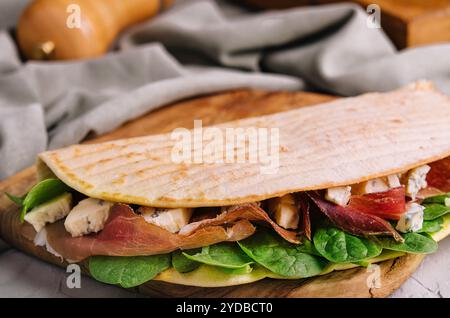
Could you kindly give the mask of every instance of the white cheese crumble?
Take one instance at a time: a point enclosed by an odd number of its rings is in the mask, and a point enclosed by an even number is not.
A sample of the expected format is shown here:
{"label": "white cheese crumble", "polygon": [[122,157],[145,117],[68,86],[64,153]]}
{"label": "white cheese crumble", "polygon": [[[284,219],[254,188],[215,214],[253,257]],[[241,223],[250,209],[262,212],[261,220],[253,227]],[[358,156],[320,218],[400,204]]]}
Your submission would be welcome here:
{"label": "white cheese crumble", "polygon": [[405,213],[401,217],[397,224],[396,229],[401,232],[405,233],[410,232],[414,232],[418,231],[422,228],[423,224],[424,207],[414,202],[409,202],[411,203],[407,203]]}
{"label": "white cheese crumble", "polygon": [[325,198],[329,201],[334,203],[338,205],[344,206],[349,202],[351,195],[351,189],[353,189],[349,186],[342,186],[344,187],[340,187],[328,188],[326,191]]}
{"label": "white cheese crumble", "polygon": [[406,195],[410,197],[415,200],[417,195],[420,190],[427,187],[426,177],[428,172],[430,171],[431,167],[427,165],[424,165],[419,167],[412,169],[406,174],[406,180],[405,184],[406,186],[405,191],[406,189]]}
{"label": "white cheese crumble", "polygon": [[144,219],[148,222],[163,228],[170,232],[175,233],[179,232],[181,228],[188,224],[194,209],[186,208],[162,209],[158,209],[151,207],[140,207],[139,211]]}
{"label": "white cheese crumble", "polygon": [[293,194],[287,194],[278,198],[274,198],[270,200],[268,206],[269,210],[273,215],[276,223],[282,227],[286,229],[297,229],[299,221],[299,210],[297,206]]}
{"label": "white cheese crumble", "polygon": [[69,213],[71,209],[71,204],[72,196],[70,193],[66,193],[50,201],[38,206],[34,208],[29,212],[25,215],[24,220],[33,226],[36,232],[40,232],[44,228],[46,224],[55,222],[65,217]]}
{"label": "white cheese crumble", "polygon": [[64,223],[66,230],[74,237],[82,236],[91,233],[96,233],[103,229],[108,218],[110,209],[114,203],[92,198],[88,198],[79,202],[69,213]]}

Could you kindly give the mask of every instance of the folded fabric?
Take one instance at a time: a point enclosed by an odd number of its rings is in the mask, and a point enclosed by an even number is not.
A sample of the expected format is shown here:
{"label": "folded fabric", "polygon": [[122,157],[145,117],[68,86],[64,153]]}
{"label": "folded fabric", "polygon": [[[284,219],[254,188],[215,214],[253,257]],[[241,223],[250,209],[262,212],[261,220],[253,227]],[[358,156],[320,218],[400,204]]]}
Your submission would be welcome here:
{"label": "folded fabric", "polygon": [[[350,4],[310,7],[270,12],[254,13],[223,2],[185,0],[180,2],[170,10],[151,20],[129,30],[118,41],[119,51],[97,59],[67,62],[21,62],[15,45],[7,31],[0,31],[0,180],[32,164],[36,154],[48,148],[55,148],[79,142],[90,133],[101,134],[112,130],[127,121],[166,104],[197,95],[239,88],[254,88],[272,90],[300,90],[305,88],[304,79],[308,88],[343,95],[351,95],[371,91],[387,91],[421,78],[432,79],[441,90],[450,92],[450,66],[447,61],[450,54],[450,45],[446,44],[418,48],[397,52],[382,30],[368,28],[366,23],[367,15],[360,7]],[[19,10],[9,2],[8,8],[16,14]],[[26,1],[19,1],[16,6],[23,6]]]}
{"label": "folded fabric", "polygon": [[[0,77],[0,134],[2,142],[0,146],[0,180],[32,164],[36,154],[48,148],[55,148],[81,141],[88,133],[101,134],[112,130],[128,120],[138,117],[153,109],[181,99],[207,93],[240,88],[251,88],[279,90],[298,90],[303,88],[302,81],[293,77],[273,74],[251,73],[215,68],[186,68],[181,65],[159,44],[151,44],[142,47],[109,54],[99,59],[71,62],[30,62],[18,67],[11,59],[0,64],[9,71],[3,73]],[[4,33],[0,38],[0,47],[12,47],[11,43],[4,43],[7,38]]]}
{"label": "folded fabric", "polygon": [[242,9],[221,3],[221,7],[210,1],[184,1],[165,14],[129,30],[120,40],[120,46],[124,48],[154,41],[161,42],[177,59],[183,60],[189,51],[188,57],[195,56],[197,62],[202,59],[212,64],[249,70],[288,74],[304,79],[315,88],[340,95],[355,95],[370,91],[384,91],[391,90],[418,79],[424,78],[432,80],[443,90],[450,93],[450,80],[448,58],[450,54],[450,44],[445,44],[415,48],[398,52],[382,30],[368,27],[367,21],[368,15],[361,7],[348,3],[307,7],[258,13],[248,12]]}

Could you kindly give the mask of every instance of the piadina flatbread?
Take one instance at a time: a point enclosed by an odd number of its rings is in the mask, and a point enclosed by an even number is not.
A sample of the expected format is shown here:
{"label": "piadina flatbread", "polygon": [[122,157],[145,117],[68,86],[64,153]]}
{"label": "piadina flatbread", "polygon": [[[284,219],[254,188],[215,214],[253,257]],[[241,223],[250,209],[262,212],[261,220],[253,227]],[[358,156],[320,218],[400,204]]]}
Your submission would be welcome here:
{"label": "piadina flatbread", "polygon": [[[418,82],[392,92],[367,94],[285,112],[235,121],[194,130],[181,129],[172,133],[117,140],[98,144],[77,145],[41,153],[37,160],[38,183],[26,196],[10,197],[22,207],[22,218],[33,226],[36,232],[35,243],[46,247],[49,252],[71,262],[89,260],[90,274],[101,282],[132,287],[153,279],[176,284],[207,287],[228,286],[249,283],[265,278],[294,279],[309,277],[392,259],[410,253],[425,254],[435,252],[438,242],[450,232],[450,98],[434,89],[430,82]],[[265,131],[270,150],[262,160],[260,148],[251,146],[250,137]],[[247,134],[242,143],[227,137],[230,132]],[[206,130],[220,139],[202,139]],[[223,152],[204,152],[220,146]],[[180,151],[180,145],[189,147],[187,152]],[[233,150],[231,158],[224,153]]]}

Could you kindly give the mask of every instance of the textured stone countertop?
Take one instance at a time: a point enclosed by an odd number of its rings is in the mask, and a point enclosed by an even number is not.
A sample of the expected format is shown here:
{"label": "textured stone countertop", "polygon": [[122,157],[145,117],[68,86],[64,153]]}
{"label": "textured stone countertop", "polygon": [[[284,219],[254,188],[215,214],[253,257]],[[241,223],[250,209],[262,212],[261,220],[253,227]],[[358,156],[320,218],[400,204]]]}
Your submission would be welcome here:
{"label": "textured stone countertop", "polygon": [[[114,286],[110,286],[99,283],[87,277],[82,276],[80,289],[69,289],[66,285],[67,273],[62,269],[39,260],[9,247],[0,240],[0,297],[140,297],[140,296]],[[434,254],[427,256],[417,271],[391,297],[450,297],[450,238],[439,243],[439,251]]]}

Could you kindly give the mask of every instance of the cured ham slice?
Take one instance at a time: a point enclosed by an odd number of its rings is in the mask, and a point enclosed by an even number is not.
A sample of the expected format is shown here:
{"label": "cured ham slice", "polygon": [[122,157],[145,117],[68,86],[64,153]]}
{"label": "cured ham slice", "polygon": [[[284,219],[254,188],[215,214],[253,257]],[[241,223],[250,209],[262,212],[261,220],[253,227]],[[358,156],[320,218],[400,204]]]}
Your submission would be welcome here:
{"label": "cured ham slice", "polygon": [[258,204],[254,203],[250,203],[248,204],[236,205],[228,208],[223,212],[214,218],[206,219],[188,224],[181,229],[179,233],[185,235],[191,234],[205,227],[222,225],[234,222],[243,219],[251,221],[261,221],[268,224],[281,236],[288,241],[295,244],[299,244],[301,240],[297,237],[298,233],[284,229],[274,222],[264,210],[260,208]]}
{"label": "cured ham slice", "polygon": [[310,214],[310,204],[308,196],[304,193],[300,193],[302,194],[298,194],[298,200],[300,208],[301,217],[300,226],[301,229],[309,241],[310,240],[312,239],[311,221]]}
{"label": "cured ham slice", "polygon": [[235,241],[244,239],[255,233],[255,228],[248,220],[242,219],[231,222],[225,226],[213,225],[200,228],[188,235],[175,234],[153,224],[146,222],[144,218],[134,213],[128,205],[116,204],[111,209],[110,216],[103,230],[98,234],[79,237],[73,237],[65,230],[63,222],[58,222],[47,226],[47,241],[52,248],[66,259],[76,262],[93,255],[126,256],[151,255],[168,253],[180,248],[185,249],[195,248],[214,244],[225,241]]}
{"label": "cured ham slice", "polygon": [[450,157],[448,157],[443,159],[429,164],[432,169],[428,172],[426,180],[427,180],[428,187],[436,189],[446,193],[450,192]]}
{"label": "cured ham slice", "polygon": [[416,197],[421,200],[422,200],[429,197],[440,195],[446,193],[434,187],[428,187],[424,189],[421,189],[418,193]]}
{"label": "cured ham slice", "polygon": [[390,223],[375,215],[361,212],[356,208],[350,205],[344,206],[340,206],[329,202],[321,198],[317,192],[308,192],[308,194],[312,200],[317,206],[321,212],[325,214],[336,226],[349,233],[360,236],[377,235],[386,235],[394,237],[395,240],[399,241],[403,241],[403,239],[399,233],[392,227]]}
{"label": "cured ham slice", "polygon": [[404,187],[399,187],[386,191],[360,195],[355,195],[351,196],[348,207],[363,213],[374,215],[384,219],[398,220],[405,211],[405,191]]}

